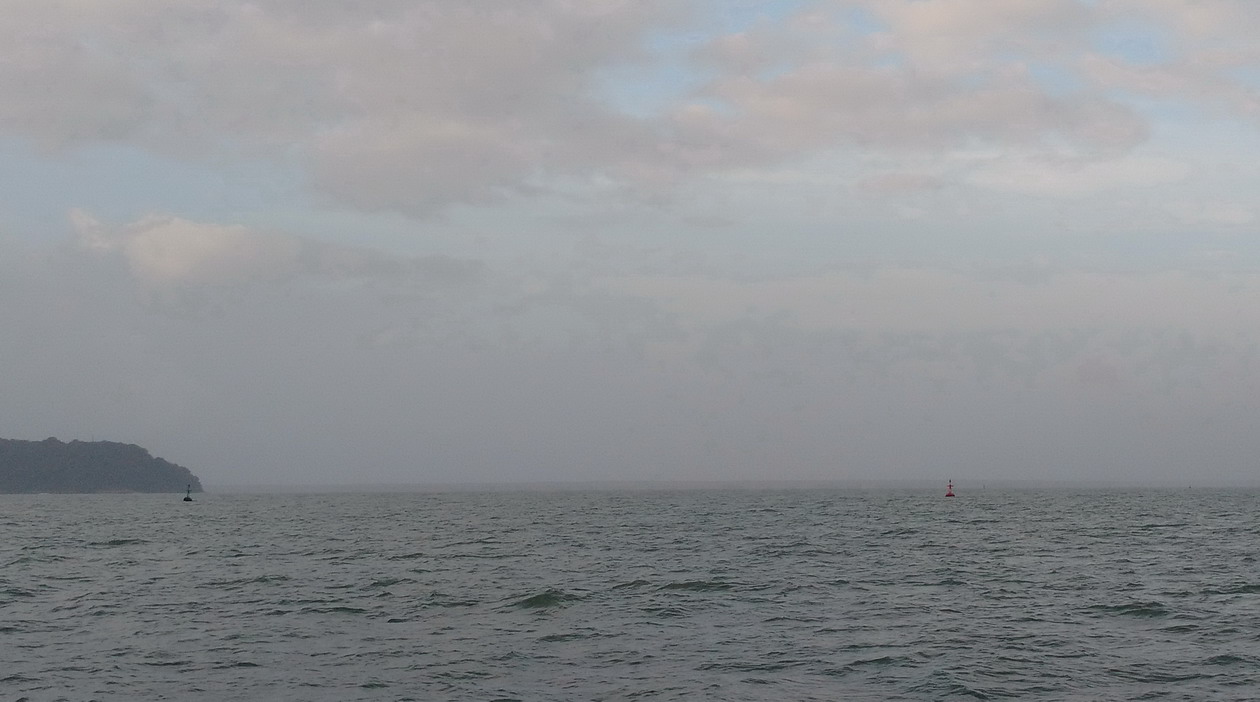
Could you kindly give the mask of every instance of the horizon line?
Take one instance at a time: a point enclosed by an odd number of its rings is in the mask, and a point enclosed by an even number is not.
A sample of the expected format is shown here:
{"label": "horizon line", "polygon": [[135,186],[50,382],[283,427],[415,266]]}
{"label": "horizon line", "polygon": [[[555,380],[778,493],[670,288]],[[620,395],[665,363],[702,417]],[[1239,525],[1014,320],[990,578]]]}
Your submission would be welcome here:
{"label": "horizon line", "polygon": [[[936,481],[908,478],[838,479],[699,479],[589,480],[567,479],[562,480],[426,482],[379,481],[355,483],[311,482],[277,483],[218,483],[201,481],[205,492],[221,491],[226,493],[302,491],[317,492],[443,492],[476,491],[495,492],[648,490],[693,490],[716,489],[741,490],[785,490],[818,488],[868,490],[936,490],[936,482],[941,482],[941,491],[948,480]],[[1190,482],[1167,479],[1034,479],[1001,478],[978,480],[953,480],[955,490],[960,493],[1007,489],[1196,489],[1260,489],[1260,481],[1242,482],[1207,481],[1196,486]]]}

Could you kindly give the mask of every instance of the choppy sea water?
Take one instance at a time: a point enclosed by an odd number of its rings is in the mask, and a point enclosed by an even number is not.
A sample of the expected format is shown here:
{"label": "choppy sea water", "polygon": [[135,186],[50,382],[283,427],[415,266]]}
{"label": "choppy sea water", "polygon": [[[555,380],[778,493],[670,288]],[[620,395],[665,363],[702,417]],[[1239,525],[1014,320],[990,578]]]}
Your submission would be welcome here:
{"label": "choppy sea water", "polygon": [[1260,493],[1224,491],[982,491],[945,500],[940,493],[821,491],[695,491],[242,495],[201,495],[188,505],[178,495],[0,496],[0,700],[297,700],[1252,700],[1260,698]]}

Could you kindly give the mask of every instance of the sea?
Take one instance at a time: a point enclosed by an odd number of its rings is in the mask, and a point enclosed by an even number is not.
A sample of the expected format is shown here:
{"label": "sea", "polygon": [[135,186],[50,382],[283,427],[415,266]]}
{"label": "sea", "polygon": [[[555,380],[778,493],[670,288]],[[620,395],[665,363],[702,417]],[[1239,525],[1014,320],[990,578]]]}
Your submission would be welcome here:
{"label": "sea", "polygon": [[0,700],[992,700],[1258,700],[1260,692],[1260,492],[1241,490],[969,490],[960,485],[951,500],[940,490],[822,489],[626,489],[267,494],[132,495],[0,495]]}

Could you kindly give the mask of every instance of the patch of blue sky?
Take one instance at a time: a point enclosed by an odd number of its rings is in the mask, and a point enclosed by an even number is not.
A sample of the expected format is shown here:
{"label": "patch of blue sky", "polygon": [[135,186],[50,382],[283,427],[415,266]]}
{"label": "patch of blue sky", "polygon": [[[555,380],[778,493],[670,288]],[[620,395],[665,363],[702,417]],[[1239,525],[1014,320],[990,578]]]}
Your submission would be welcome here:
{"label": "patch of blue sky", "polygon": [[631,62],[605,67],[596,74],[595,94],[612,108],[624,114],[645,119],[659,115],[688,97],[717,75],[713,68],[701,65],[695,59],[694,54],[708,42],[729,32],[724,28],[698,19],[694,25],[651,32],[643,39],[643,58]]}
{"label": "patch of blue sky", "polygon": [[[685,27],[653,32],[644,37],[645,60],[608,67],[598,73],[596,79],[596,93],[605,103],[621,113],[644,119],[660,115],[683,100],[690,100],[694,94],[717,75],[716,70],[699,64],[695,59],[695,52],[706,44],[723,36],[751,30],[763,24],[779,24],[795,14],[819,6],[815,0],[734,1],[722,0],[701,5]],[[883,28],[869,12],[859,8],[848,8],[838,12],[836,18],[859,34],[875,32]],[[767,66],[757,77],[765,81],[791,69],[789,63]]]}
{"label": "patch of blue sky", "polygon": [[1252,90],[1260,91],[1260,66],[1252,65],[1230,68],[1225,71],[1225,75],[1230,79]]}
{"label": "patch of blue sky", "polygon": [[1085,85],[1078,73],[1063,65],[1046,62],[1032,62],[1027,64],[1029,74],[1039,87],[1050,96],[1060,97],[1076,93],[1084,89]]}
{"label": "patch of blue sky", "polygon": [[1132,23],[1114,23],[1099,27],[1094,31],[1091,40],[1091,47],[1100,53],[1121,59],[1130,64],[1140,66],[1160,65],[1176,59],[1171,40],[1164,29],[1151,25]]}
{"label": "patch of blue sky", "polygon": [[[829,18],[838,27],[842,27],[847,31],[837,40],[841,42],[858,42],[869,35],[888,30],[888,26],[883,23],[868,10],[860,7],[848,7],[828,12]],[[887,52],[866,58],[876,68],[899,69],[905,67],[906,59],[902,53]],[[756,77],[762,80],[772,80],[792,70],[796,64],[790,61],[784,61],[771,64],[763,68]]]}
{"label": "patch of blue sky", "polygon": [[716,35],[745,31],[763,22],[780,23],[795,14],[819,4],[814,0],[714,0],[706,4],[696,20]]}
{"label": "patch of blue sky", "polygon": [[205,165],[165,158],[131,147],[119,145],[91,145],[53,153],[38,150],[19,140],[0,141],[0,189],[7,194],[0,220],[10,232],[31,240],[65,235],[69,211],[80,209],[101,220],[116,223],[129,222],[149,214],[160,213],[208,221],[222,221],[302,197],[298,173],[283,167],[260,163],[246,163]]}
{"label": "patch of blue sky", "polygon": [[712,18],[711,27],[723,33],[744,31],[762,23],[781,23],[794,15],[804,12],[819,12],[828,16],[837,23],[860,35],[865,35],[887,30],[888,26],[877,18],[869,9],[857,5],[833,7],[815,0],[746,0],[740,1],[716,0],[708,5],[706,17]]}
{"label": "patch of blue sky", "polygon": [[868,8],[857,6],[845,8],[842,16],[849,28],[860,35],[869,35],[889,30],[888,25],[880,20]]}
{"label": "patch of blue sky", "polygon": [[905,69],[907,65],[905,54],[899,53],[895,53],[889,52],[876,57],[872,59],[871,64],[874,68],[897,70]]}
{"label": "patch of blue sky", "polygon": [[1121,90],[1113,90],[1108,93],[1108,97],[1131,107],[1154,125],[1165,123],[1174,124],[1190,123],[1200,120],[1204,117],[1204,109],[1201,104],[1170,98],[1159,98],[1144,94]]}
{"label": "patch of blue sky", "polygon": [[690,96],[715,77],[717,73],[712,69],[697,66],[685,56],[656,54],[649,62],[620,65],[603,69],[596,76],[595,94],[607,105],[617,112],[641,119],[648,119],[666,112]]}

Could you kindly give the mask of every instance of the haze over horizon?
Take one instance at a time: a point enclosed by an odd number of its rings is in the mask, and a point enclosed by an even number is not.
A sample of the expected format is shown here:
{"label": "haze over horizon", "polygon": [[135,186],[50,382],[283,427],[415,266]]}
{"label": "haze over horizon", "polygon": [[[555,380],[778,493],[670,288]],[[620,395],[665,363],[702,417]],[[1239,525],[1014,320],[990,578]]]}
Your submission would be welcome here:
{"label": "haze over horizon", "polygon": [[1006,480],[1256,484],[1260,430],[1260,4],[1243,0],[949,0],[493,2],[11,0],[0,22],[0,437],[134,442],[216,484],[522,483],[543,481]]}

